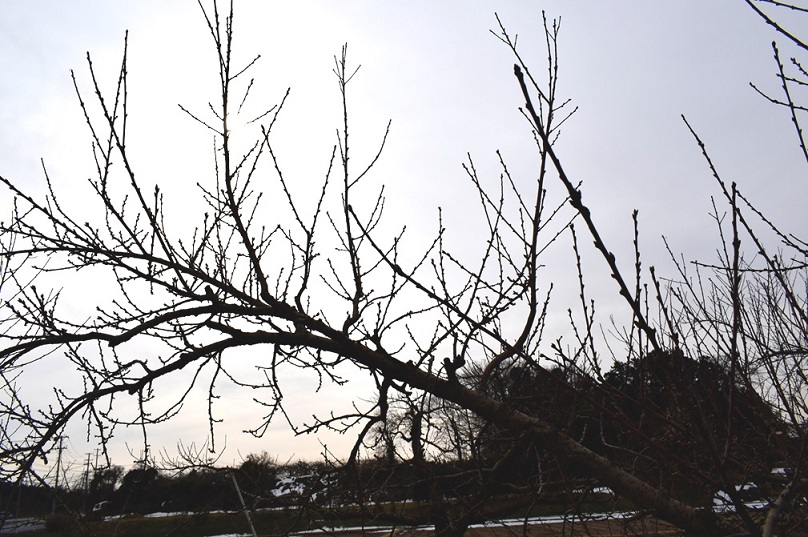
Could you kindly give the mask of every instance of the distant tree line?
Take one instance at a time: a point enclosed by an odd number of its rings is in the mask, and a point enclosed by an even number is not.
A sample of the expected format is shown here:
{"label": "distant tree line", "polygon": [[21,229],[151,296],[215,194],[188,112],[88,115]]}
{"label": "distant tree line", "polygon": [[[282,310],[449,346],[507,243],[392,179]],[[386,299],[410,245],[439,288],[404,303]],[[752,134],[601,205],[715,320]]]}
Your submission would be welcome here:
{"label": "distant tree line", "polygon": [[[324,465],[320,463],[297,462],[279,465],[274,458],[264,453],[257,455],[250,455],[236,468],[216,467],[202,467],[176,471],[148,466],[140,466],[126,472],[118,466],[97,470],[91,481],[89,493],[90,502],[97,515],[111,515],[131,513],[144,514],[158,512],[201,512],[215,510],[233,511],[242,509],[231,475],[235,476],[248,509],[255,509],[296,505],[302,492],[310,488],[310,480],[322,474]],[[294,487],[284,487],[284,483],[290,480],[294,482]]]}

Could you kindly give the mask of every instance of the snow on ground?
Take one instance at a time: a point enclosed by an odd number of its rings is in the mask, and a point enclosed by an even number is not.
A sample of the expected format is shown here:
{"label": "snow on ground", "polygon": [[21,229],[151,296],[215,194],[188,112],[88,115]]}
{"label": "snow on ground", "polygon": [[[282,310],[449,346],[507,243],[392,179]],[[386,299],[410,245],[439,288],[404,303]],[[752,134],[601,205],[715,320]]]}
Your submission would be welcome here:
{"label": "snow on ground", "polygon": [[[511,526],[546,524],[568,522],[572,520],[581,521],[618,520],[634,516],[639,512],[633,511],[624,512],[598,513],[571,516],[559,515],[500,520],[470,525],[469,528],[479,528]],[[356,527],[324,527],[311,530],[296,532],[295,535],[309,535],[328,534],[337,531],[389,532],[390,526],[358,526]],[[434,526],[420,526],[413,528],[417,530],[431,530]]]}
{"label": "snow on ground", "polygon": [[274,496],[278,497],[290,494],[303,495],[306,489],[306,486],[304,480],[312,476],[289,476],[287,477],[283,477],[279,479],[276,488],[271,491]]}
{"label": "snow on ground", "polygon": [[34,518],[6,518],[0,526],[0,534],[17,534],[43,530],[46,528],[43,520]]}
{"label": "snow on ground", "polygon": [[[730,512],[736,510],[729,495],[724,490],[719,490],[715,495],[713,499],[713,511],[718,513],[723,512]],[[761,498],[748,500],[743,502],[746,507],[752,509],[764,509],[770,506],[768,500]],[[737,492],[753,492],[758,490],[758,486],[753,483],[748,483],[741,485],[737,485],[735,488]]]}

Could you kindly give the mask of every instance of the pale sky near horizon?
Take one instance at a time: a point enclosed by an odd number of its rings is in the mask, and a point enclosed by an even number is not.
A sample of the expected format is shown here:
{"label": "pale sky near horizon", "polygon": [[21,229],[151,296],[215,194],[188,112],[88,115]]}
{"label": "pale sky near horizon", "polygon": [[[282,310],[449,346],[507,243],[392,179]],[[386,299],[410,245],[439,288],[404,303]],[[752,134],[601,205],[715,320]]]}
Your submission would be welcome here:
{"label": "pale sky near horizon", "polygon": [[[771,44],[776,38],[786,59],[796,52],[743,3],[737,0],[617,1],[427,1],[265,2],[236,2],[236,47],[244,59],[260,52],[258,98],[274,104],[290,86],[290,99],[277,129],[290,135],[283,158],[302,181],[321,176],[341,118],[332,61],[344,42],[349,44],[349,60],[362,65],[351,93],[357,159],[372,154],[389,118],[393,129],[378,171],[385,181],[392,219],[426,236],[435,229],[437,207],[442,207],[451,239],[463,246],[476,217],[462,203],[471,192],[461,164],[470,152],[481,173],[496,178],[498,148],[516,173],[529,174],[535,159],[529,132],[517,108],[523,105],[513,73],[513,58],[488,30],[496,28],[495,11],[512,34],[518,34],[521,51],[538,74],[546,66],[540,12],[560,19],[560,94],[580,109],[565,126],[557,148],[570,176],[579,181],[610,247],[631,267],[631,209],[639,209],[645,263],[670,268],[660,236],[665,235],[684,257],[714,260],[715,228],[709,215],[718,188],[680,116],[684,113],[707,145],[719,170],[783,227],[805,238],[808,182],[788,114],[753,92],[750,81],[779,97]],[[198,166],[209,163],[210,138],[177,108],[178,101],[198,110],[216,97],[214,51],[197,4],[188,0],[0,2],[0,175],[41,193],[41,157],[58,187],[73,189],[93,173],[89,140],[68,72],[73,69],[89,96],[85,53],[89,51],[108,88],[115,81],[125,30],[129,30],[129,68],[133,150],[142,176],[152,177],[177,197],[194,184]],[[223,464],[262,449],[284,460],[290,457],[317,458],[323,441],[339,454],[352,439],[334,436],[293,438],[281,422],[262,440],[245,439],[242,412],[250,394],[235,394],[218,434],[228,439]],[[208,425],[190,410],[152,436],[153,447],[172,450],[178,442],[204,441]],[[115,464],[128,464],[124,440],[137,452],[138,435],[121,434],[113,453]],[[344,392],[312,399],[300,408],[302,415],[346,399]],[[808,37],[808,18],[782,11],[778,17],[797,33]],[[72,456],[79,461],[95,448],[82,443],[80,428],[71,434]],[[616,293],[608,274],[592,284],[607,303]],[[0,204],[6,211],[9,195],[1,193]]]}

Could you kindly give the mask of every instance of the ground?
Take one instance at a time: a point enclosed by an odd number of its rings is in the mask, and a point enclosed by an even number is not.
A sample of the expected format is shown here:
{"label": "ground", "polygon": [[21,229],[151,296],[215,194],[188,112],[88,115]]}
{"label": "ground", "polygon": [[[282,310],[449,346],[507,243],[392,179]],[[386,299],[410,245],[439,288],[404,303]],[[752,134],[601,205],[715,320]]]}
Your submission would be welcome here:
{"label": "ground", "polygon": [[[466,537],[514,537],[518,536],[541,537],[573,537],[577,536],[598,537],[627,537],[676,536],[683,535],[682,531],[666,523],[647,518],[636,520],[603,520],[584,522],[579,522],[575,524],[558,522],[523,525],[503,525],[484,527],[472,527],[466,533]],[[434,533],[430,530],[410,530],[406,529],[390,530],[373,529],[363,532],[355,530],[337,531],[326,535],[340,537],[430,537]]]}

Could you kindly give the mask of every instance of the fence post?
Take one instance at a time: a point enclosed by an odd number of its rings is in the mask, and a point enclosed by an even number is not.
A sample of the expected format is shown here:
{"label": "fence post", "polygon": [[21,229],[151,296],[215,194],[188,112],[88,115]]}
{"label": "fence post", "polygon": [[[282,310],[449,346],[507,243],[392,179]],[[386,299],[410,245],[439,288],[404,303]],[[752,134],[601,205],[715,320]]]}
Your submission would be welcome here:
{"label": "fence post", "polygon": [[252,521],[249,511],[246,506],[239,486],[236,479],[234,472],[230,471],[229,473],[233,482],[241,504],[250,527],[253,537],[258,537]]}

